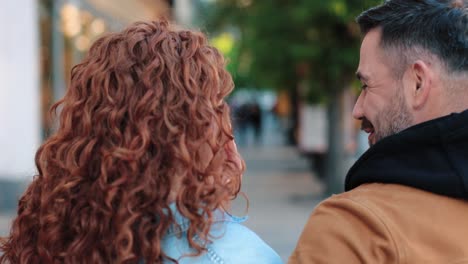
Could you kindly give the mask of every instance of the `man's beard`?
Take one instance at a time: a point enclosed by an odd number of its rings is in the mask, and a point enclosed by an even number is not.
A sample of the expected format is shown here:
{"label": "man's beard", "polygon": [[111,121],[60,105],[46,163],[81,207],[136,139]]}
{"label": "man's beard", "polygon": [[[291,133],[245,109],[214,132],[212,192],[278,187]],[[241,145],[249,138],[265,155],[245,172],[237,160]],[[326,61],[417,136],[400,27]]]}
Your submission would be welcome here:
{"label": "man's beard", "polygon": [[369,145],[372,146],[377,142],[384,138],[397,133],[411,126],[413,121],[413,119],[403,96],[403,91],[399,89],[393,99],[391,103],[387,108],[381,110],[377,115],[377,118],[374,125],[368,119],[364,117],[362,121],[362,129],[372,128],[375,134],[369,140]]}

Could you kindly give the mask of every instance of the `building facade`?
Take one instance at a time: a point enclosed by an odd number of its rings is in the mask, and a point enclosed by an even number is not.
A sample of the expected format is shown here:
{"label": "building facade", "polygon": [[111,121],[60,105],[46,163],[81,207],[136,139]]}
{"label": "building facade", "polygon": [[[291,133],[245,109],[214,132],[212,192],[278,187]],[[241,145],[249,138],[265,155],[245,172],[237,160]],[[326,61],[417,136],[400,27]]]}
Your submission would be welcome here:
{"label": "building facade", "polygon": [[0,81],[0,213],[16,207],[18,197],[36,173],[34,162],[35,151],[52,130],[54,126],[48,117],[48,110],[52,104],[64,95],[70,75],[70,69],[82,59],[92,42],[105,32],[116,31],[135,21],[152,20],[162,17],[172,18],[174,3],[170,0],[46,0],[22,0],[8,1],[4,0],[0,12]]}

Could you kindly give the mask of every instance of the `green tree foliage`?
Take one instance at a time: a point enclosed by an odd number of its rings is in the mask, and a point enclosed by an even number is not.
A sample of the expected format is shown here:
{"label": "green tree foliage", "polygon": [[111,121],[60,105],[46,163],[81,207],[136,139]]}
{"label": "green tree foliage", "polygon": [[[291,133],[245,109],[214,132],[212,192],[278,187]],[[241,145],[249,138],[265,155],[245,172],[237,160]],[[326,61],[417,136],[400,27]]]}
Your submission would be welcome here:
{"label": "green tree foliage", "polygon": [[354,21],[355,16],[370,6],[377,4],[378,0],[237,0],[218,0],[213,7],[205,9],[204,17],[208,17],[208,31],[219,31],[234,27],[239,33],[239,40],[237,50],[231,60],[235,67],[233,73],[239,86],[246,82],[257,86],[284,89],[293,89],[299,81],[306,79],[308,84],[305,93],[307,102],[316,102],[334,95],[351,81],[358,61],[360,33],[358,27]]}

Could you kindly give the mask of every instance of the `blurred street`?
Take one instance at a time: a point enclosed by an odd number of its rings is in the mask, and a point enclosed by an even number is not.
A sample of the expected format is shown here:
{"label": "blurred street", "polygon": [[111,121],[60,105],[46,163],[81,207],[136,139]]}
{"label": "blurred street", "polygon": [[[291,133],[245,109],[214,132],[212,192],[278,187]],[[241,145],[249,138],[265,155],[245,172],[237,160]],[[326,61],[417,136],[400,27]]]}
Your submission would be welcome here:
{"label": "blurred street", "polygon": [[[285,145],[286,138],[279,122],[269,112],[263,112],[261,138],[256,142],[254,129],[247,129],[244,135],[237,134],[236,139],[243,138],[243,144],[238,144],[239,150],[246,163],[246,171],[243,176],[242,189],[249,199],[248,219],[245,224],[254,231],[280,255],[285,263],[288,259],[312,210],[323,198],[324,185],[314,175],[308,160],[299,154],[297,147]],[[234,213],[238,215],[245,215],[245,199],[239,196],[234,203]]]}
{"label": "blurred street", "polygon": [[9,229],[13,215],[10,213],[6,213],[8,214],[2,213],[4,214],[0,214],[0,236],[4,236],[8,234]]}
{"label": "blurred street", "polygon": [[266,146],[255,148],[245,148],[240,150],[246,160],[247,168],[243,181],[243,190],[250,200],[249,219],[245,224],[256,232],[262,238],[286,261],[294,248],[301,232],[312,210],[318,204],[323,186],[311,175],[307,161],[299,157],[296,149],[288,147],[272,146]]}

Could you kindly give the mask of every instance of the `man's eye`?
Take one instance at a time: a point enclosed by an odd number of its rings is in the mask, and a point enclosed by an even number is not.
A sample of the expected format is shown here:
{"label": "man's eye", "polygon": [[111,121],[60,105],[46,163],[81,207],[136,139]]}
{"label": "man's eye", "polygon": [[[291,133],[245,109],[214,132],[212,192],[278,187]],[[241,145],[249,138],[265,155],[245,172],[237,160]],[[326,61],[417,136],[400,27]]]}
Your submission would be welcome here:
{"label": "man's eye", "polygon": [[366,84],[362,84],[361,87],[362,90],[365,90],[368,86]]}

